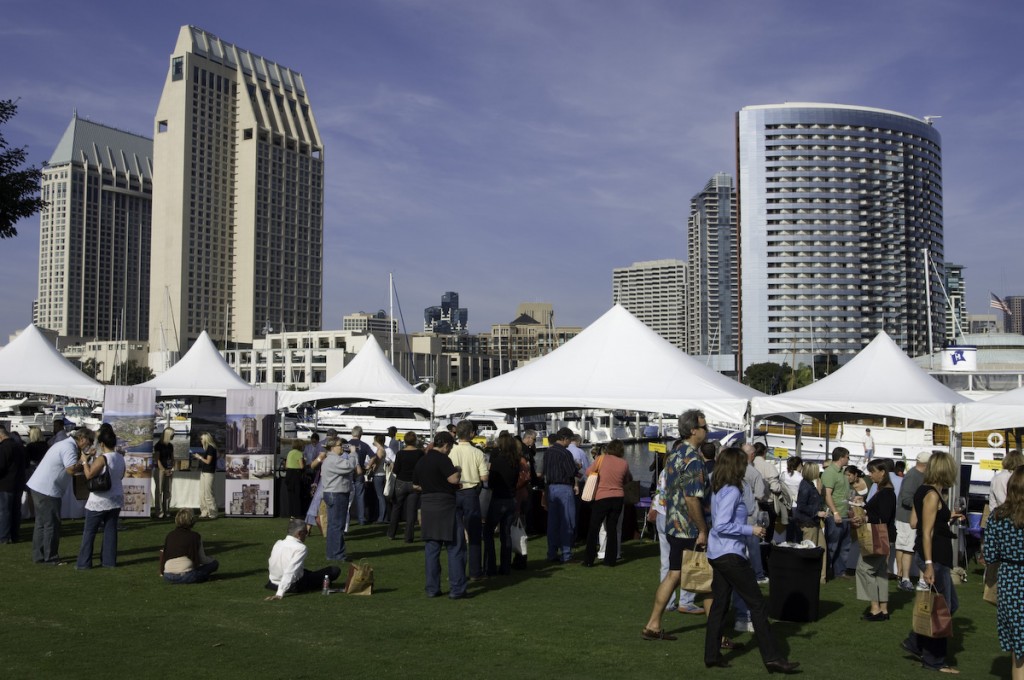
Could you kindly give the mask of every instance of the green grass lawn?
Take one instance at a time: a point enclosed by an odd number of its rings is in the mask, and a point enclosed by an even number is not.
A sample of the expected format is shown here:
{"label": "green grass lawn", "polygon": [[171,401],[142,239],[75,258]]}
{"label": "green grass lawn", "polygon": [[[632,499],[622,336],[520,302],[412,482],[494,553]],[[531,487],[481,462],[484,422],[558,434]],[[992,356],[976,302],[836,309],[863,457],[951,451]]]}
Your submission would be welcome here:
{"label": "green grass lawn", "polygon": [[[382,526],[357,527],[348,536],[348,553],[369,560],[375,569],[376,593],[371,597],[309,594],[265,602],[266,561],[273,542],[284,534],[286,520],[221,519],[197,524],[210,554],[220,560],[221,570],[205,585],[169,586],[157,574],[157,553],[171,522],[129,519],[119,537],[119,569],[78,572],[72,566],[42,567],[31,562],[31,524],[23,526],[23,543],[0,546],[0,672],[4,678],[51,677],[94,677],[193,678],[258,676],[263,678],[388,677],[417,678],[597,678],[760,677],[765,675],[752,634],[734,635],[744,648],[727,654],[734,668],[705,670],[702,661],[704,617],[667,612],[663,626],[680,637],[676,642],[645,642],[638,635],[649,614],[658,574],[657,546],[634,541],[624,545],[624,562],[614,569],[547,565],[544,538],[532,539],[529,570],[471,585],[472,600],[427,599],[423,591],[423,545],[386,540]],[[903,654],[898,645],[910,627],[911,593],[892,592],[890,622],[862,623],[863,604],[857,601],[852,579],[822,585],[821,620],[804,624],[777,623],[772,626],[789,658],[800,661],[806,678],[856,676],[857,680],[932,676]],[[980,570],[972,565],[969,583],[958,585],[961,603],[951,644],[952,657],[966,678],[1009,678],[1009,656],[998,649],[994,607],[982,601]],[[65,521],[61,554],[74,557],[80,542],[82,521]],[[311,535],[309,567],[325,566],[322,536]]]}

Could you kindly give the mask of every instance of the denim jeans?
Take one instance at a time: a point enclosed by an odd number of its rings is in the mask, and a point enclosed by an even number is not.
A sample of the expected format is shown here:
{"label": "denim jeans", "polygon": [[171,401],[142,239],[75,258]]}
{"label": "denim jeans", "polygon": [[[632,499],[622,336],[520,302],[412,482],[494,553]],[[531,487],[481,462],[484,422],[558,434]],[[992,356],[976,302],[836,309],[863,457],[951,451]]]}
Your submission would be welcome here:
{"label": "denim jeans", "polygon": [[387,507],[387,502],[384,494],[384,490],[386,482],[386,475],[374,475],[373,479],[373,483],[376,495],[377,503],[377,523],[384,523],[386,519]]}
{"label": "denim jeans", "polygon": [[[944,665],[947,652],[948,638],[933,638],[917,634],[911,630],[905,642],[907,646],[921,656],[923,666],[932,669],[938,669]],[[955,614],[958,609],[958,597],[954,587],[950,567],[937,563],[933,563],[934,589],[944,597],[948,605],[951,616]],[[920,553],[914,553],[914,564],[919,571],[923,573],[925,565]]]}
{"label": "denim jeans", "polygon": [[349,506],[349,494],[340,492],[324,492],[323,499],[327,507],[328,515],[328,522],[326,540],[326,559],[342,561],[346,559],[346,550],[344,534],[347,517],[347,510]]}
{"label": "denim jeans", "polygon": [[749,561],[757,579],[759,580],[764,579],[765,575],[761,553],[760,540],[757,536],[749,535],[744,537]]}
{"label": "denim jeans", "polygon": [[355,475],[351,497],[349,500],[349,505],[355,505],[355,518],[360,525],[366,524],[365,511],[365,481],[363,475]]}
{"label": "denim jeans", "polygon": [[219,564],[215,559],[211,562],[198,566],[187,572],[180,574],[173,574],[165,572],[163,575],[164,580],[171,584],[187,584],[202,583],[208,580],[209,576],[218,570]]}
{"label": "denim jeans", "polygon": [[468,555],[469,577],[478,578],[483,574],[482,569],[481,541],[482,531],[482,520],[480,506],[480,486],[469,489],[460,489],[456,495],[456,513],[468,536]]}
{"label": "denim jeans", "polygon": [[828,562],[831,578],[836,578],[845,572],[850,550],[850,531],[849,522],[836,523],[832,514],[825,517],[825,533],[828,552]]}
{"label": "denim jeans", "polygon": [[429,540],[425,541],[425,590],[428,596],[433,597],[440,595],[440,577],[441,573],[440,560],[440,554],[442,547],[446,548],[448,564],[448,574],[450,590],[449,597],[455,598],[460,597],[465,593],[467,584],[466,573],[466,543],[464,537],[464,530],[458,514],[454,513],[454,521],[455,525],[454,530],[455,541],[445,541]]}
{"label": "denim jeans", "polygon": [[37,563],[57,561],[59,555],[59,548],[61,521],[60,513],[61,509],[61,498],[48,496],[35,491],[31,491],[35,512],[35,524],[33,534],[33,560]]}
{"label": "denim jeans", "polygon": [[548,544],[547,559],[551,561],[567,561],[571,559],[573,545],[575,533],[575,506],[573,486],[568,484],[552,484],[547,487],[548,505],[547,540]]}
{"label": "denim jeans", "polygon": [[102,525],[103,534],[101,550],[101,566],[106,567],[116,567],[116,562],[118,535],[117,522],[122,508],[115,508],[110,510],[98,511],[86,510],[85,520],[82,541],[76,565],[78,569],[91,569],[94,550],[94,539]]}

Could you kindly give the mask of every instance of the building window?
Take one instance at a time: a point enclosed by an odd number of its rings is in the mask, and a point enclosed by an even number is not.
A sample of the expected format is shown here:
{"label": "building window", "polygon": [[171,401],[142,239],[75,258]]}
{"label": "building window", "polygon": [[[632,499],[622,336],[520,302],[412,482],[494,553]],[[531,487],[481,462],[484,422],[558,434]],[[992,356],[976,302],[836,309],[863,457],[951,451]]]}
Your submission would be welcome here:
{"label": "building window", "polygon": [[165,133],[168,129],[168,120],[161,120],[163,121],[158,121],[157,125],[157,129],[158,133]]}
{"label": "building window", "polygon": [[173,81],[178,81],[183,79],[183,57],[172,57],[171,72]]}

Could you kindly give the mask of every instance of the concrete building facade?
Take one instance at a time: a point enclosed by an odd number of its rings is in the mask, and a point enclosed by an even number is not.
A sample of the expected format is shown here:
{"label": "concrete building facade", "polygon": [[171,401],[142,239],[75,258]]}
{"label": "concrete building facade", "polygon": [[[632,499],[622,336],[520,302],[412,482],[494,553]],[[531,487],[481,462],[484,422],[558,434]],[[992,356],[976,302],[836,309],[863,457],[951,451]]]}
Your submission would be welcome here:
{"label": "concrete building facade", "polygon": [[944,284],[946,296],[944,306],[946,319],[945,338],[945,344],[956,344],[962,341],[962,335],[972,332],[970,326],[966,298],[966,283],[963,272],[965,266],[948,262],[944,266],[945,278]]}
{"label": "concrete building facade", "polygon": [[633,263],[630,267],[614,268],[612,280],[612,304],[620,304],[662,337],[685,352],[687,332],[686,297],[687,263],[676,258]]}
{"label": "concrete building facade", "polygon": [[301,74],[226,42],[202,29],[187,25],[181,28],[168,69],[155,120],[154,172],[160,179],[154,190],[154,204],[150,333],[153,369],[159,373],[205,329],[215,341],[247,344],[271,332],[319,330],[322,320],[323,187],[324,171],[323,146]]}
{"label": "concrete building facade", "polygon": [[[741,306],[740,346],[742,368],[758,362],[810,363],[812,355],[833,354],[840,362],[855,354],[883,329],[912,357],[928,352],[930,339],[938,346],[944,336],[945,317],[940,283],[943,252],[941,137],[930,122],[904,114],[873,108],[812,103],[744,107],[737,115]],[[940,271],[938,276],[925,276],[925,252]],[[927,306],[931,300],[931,328]]]}
{"label": "concrete building facade", "polygon": [[150,262],[153,177],[152,140],[79,118],[75,114],[42,172],[41,195],[46,204],[40,213],[38,295],[34,303],[33,324],[64,336],[106,340],[145,340],[149,331]]}

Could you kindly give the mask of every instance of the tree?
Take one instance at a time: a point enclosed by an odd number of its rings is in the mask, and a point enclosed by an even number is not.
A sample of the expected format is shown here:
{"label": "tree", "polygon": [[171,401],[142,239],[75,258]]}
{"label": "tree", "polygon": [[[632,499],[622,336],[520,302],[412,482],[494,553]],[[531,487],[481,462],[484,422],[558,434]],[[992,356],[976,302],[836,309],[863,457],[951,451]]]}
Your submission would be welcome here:
{"label": "tree", "polygon": [[[39,167],[29,167],[23,170],[18,169],[25,163],[27,156],[27,148],[10,148],[0,129],[0,238],[8,238],[18,235],[14,225],[20,220],[31,216],[43,208],[46,204],[37,194],[42,173]],[[11,100],[0,100],[0,128],[16,114],[17,110],[16,102]]]}
{"label": "tree", "polygon": [[133,360],[128,360],[127,362],[115,364],[112,377],[113,382],[125,385],[136,385],[147,381],[155,377],[151,369],[147,366],[142,366]]}
{"label": "tree", "polygon": [[792,370],[789,365],[770,362],[749,365],[744,372],[744,381],[748,386],[768,394],[775,394],[789,390],[789,380]]}
{"label": "tree", "polygon": [[94,358],[90,357],[82,361],[80,367],[83,373],[95,379],[99,379],[103,365],[103,362],[98,361]]}

